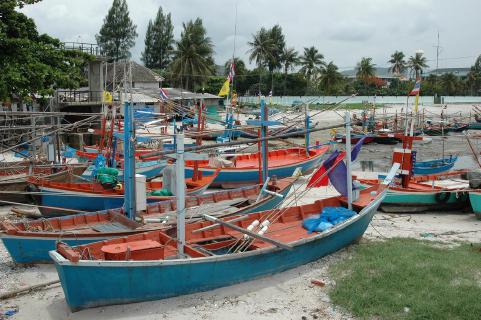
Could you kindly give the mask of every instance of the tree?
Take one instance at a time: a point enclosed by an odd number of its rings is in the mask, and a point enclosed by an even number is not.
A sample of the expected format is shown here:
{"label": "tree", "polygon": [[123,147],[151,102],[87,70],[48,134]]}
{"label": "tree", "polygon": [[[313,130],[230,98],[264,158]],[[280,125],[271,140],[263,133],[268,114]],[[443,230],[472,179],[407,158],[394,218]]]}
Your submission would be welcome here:
{"label": "tree", "polygon": [[359,63],[357,65],[356,69],[357,69],[356,73],[356,77],[363,82],[366,83],[370,80],[369,79],[375,76],[375,64],[372,63],[372,58],[368,57],[363,57]]}
{"label": "tree", "polygon": [[406,63],[404,59],[405,57],[404,53],[400,51],[395,51],[391,56],[391,58],[388,62],[391,64],[390,71],[395,75],[399,76],[405,71],[406,67]]}
{"label": "tree", "polygon": [[112,60],[117,61],[123,59],[129,58],[131,55],[129,50],[134,46],[136,36],[137,38],[136,28],[129,16],[129,12],[126,0],[113,0],[112,8],[110,8],[98,35],[95,36],[98,44],[101,48],[104,54],[110,57]]}
{"label": "tree", "polygon": [[338,71],[338,67],[331,61],[326,67],[322,69],[321,74],[320,82],[320,86],[324,93],[328,95],[337,94],[339,85],[341,84],[343,77]]}
{"label": "tree", "polygon": [[44,95],[53,94],[55,88],[76,89],[85,80],[82,71],[90,56],[78,51],[65,49],[60,41],[45,34],[39,34],[34,21],[15,9],[36,2],[39,0],[26,0],[22,1],[12,0],[3,0],[0,5],[0,100],[13,98],[23,100],[31,99],[33,94]]}
{"label": "tree", "polygon": [[162,7],[159,7],[155,21],[149,20],[145,41],[145,47],[141,59],[145,66],[152,69],[165,69],[169,65],[172,54],[174,42],[173,27],[170,13],[165,15],[163,12]]}
{"label": "tree", "polygon": [[314,76],[315,75],[320,72],[323,67],[325,66],[324,57],[314,46],[308,48],[304,48],[304,54],[300,58],[300,63],[301,67],[300,72],[304,74],[307,79],[310,85],[312,81]]}
{"label": "tree", "polygon": [[284,48],[284,49],[280,57],[280,60],[283,66],[284,72],[284,86],[283,95],[287,94],[286,93],[287,76],[288,72],[294,68],[294,66],[298,65],[299,64],[299,60],[298,53],[295,49],[296,48],[290,47],[292,48]]}
{"label": "tree", "polygon": [[420,77],[423,73],[423,69],[428,67],[427,63],[427,59],[423,56],[423,52],[419,51],[415,53],[415,55],[410,57],[408,62],[408,66],[415,75],[416,79]]}
{"label": "tree", "polygon": [[481,55],[479,55],[475,61],[474,65],[472,66],[471,67],[467,77],[467,84],[468,84],[470,88],[471,94],[479,94],[481,89]]}
{"label": "tree", "polygon": [[441,87],[445,95],[451,95],[449,96],[455,95],[457,90],[458,84],[458,80],[456,76],[452,73],[445,73],[440,77]]}
{"label": "tree", "polygon": [[250,53],[249,58],[249,62],[255,61],[257,65],[259,72],[259,94],[261,91],[261,83],[262,69],[267,65],[270,60],[274,59],[273,54],[276,45],[273,40],[270,36],[269,32],[263,26],[257,33],[252,36],[254,38],[248,44],[251,48],[247,51]]}
{"label": "tree", "polygon": [[274,82],[273,81],[273,73],[275,69],[280,69],[282,65],[281,62],[281,57],[285,47],[285,38],[282,32],[282,28],[278,25],[275,25],[268,31],[268,35],[273,43],[272,51],[270,57],[268,61],[268,67],[271,77],[271,91],[273,91]]}
{"label": "tree", "polygon": [[207,77],[214,74],[215,68],[213,56],[213,46],[211,38],[207,36],[207,32],[201,19],[197,18],[196,20],[183,23],[183,30],[180,38],[176,43],[173,60],[170,66],[172,71],[177,77],[177,81],[188,90],[195,90],[197,86],[205,82]]}

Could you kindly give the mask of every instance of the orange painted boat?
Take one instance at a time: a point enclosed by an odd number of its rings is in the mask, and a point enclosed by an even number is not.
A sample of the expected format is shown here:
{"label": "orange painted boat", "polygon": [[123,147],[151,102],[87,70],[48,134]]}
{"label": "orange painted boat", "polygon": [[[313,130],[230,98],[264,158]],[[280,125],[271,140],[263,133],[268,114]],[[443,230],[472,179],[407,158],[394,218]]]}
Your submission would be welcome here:
{"label": "orange painted boat", "polygon": [[[223,287],[284,271],[311,262],[345,247],[360,238],[366,230],[386,192],[386,186],[379,185],[362,191],[358,200],[353,203],[353,211],[347,210],[345,198],[335,197],[319,200],[310,204],[254,213],[248,215],[231,217],[227,219],[215,219],[204,217],[208,220],[186,224],[184,254],[180,258],[176,237],[162,231],[154,231],[73,247],[58,242],[57,251],[50,251],[64,291],[66,301],[72,311],[98,306],[160,299]],[[306,218],[316,214],[327,215],[334,213],[347,212],[343,219],[330,225],[327,229],[309,232],[304,227]]]}
{"label": "orange painted boat", "polygon": [[[328,150],[330,146],[325,145],[321,146],[317,146],[309,150],[308,155],[305,148],[292,148],[269,151],[268,156],[268,176],[275,176],[278,178],[282,178],[291,176],[297,167],[301,168],[302,174],[308,174],[318,167],[322,159],[322,157]],[[219,174],[212,183],[212,186],[226,188],[234,188],[245,185],[257,184],[259,181],[259,153],[252,153],[250,154],[244,154],[235,156],[231,161],[231,165],[220,168]],[[202,161],[196,161],[199,166],[199,170],[207,174],[215,172],[218,168],[212,167],[210,161],[204,160]],[[186,177],[192,177],[194,170],[194,161],[186,161],[185,170]]]}
{"label": "orange painted boat", "polygon": [[[79,183],[48,181],[43,179],[29,178],[29,182],[38,188],[39,194],[35,196],[39,209],[44,216],[55,216],[68,214],[72,214],[72,211],[97,211],[122,207],[124,200],[123,184],[119,184],[120,188],[105,188],[100,182],[87,182]],[[219,172],[218,170],[209,175],[205,174],[199,179],[195,181],[191,178],[185,179],[187,195],[200,195],[209,187]],[[163,189],[163,185],[162,181],[151,181],[146,183],[147,195],[147,203],[161,201],[172,197],[167,196],[155,196],[150,194],[154,191]],[[63,208],[68,210],[61,210]]]}

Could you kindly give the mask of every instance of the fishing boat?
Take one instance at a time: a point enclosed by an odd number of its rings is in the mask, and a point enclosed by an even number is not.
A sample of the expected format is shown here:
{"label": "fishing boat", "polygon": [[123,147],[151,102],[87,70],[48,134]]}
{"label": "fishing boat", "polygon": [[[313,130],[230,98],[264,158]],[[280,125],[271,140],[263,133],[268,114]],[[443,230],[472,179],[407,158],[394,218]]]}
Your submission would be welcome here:
{"label": "fishing boat", "polygon": [[[47,217],[71,214],[76,211],[82,211],[91,212],[122,207],[124,200],[124,189],[122,184],[117,184],[117,187],[105,187],[99,182],[56,182],[43,179],[29,178],[29,182],[37,188],[39,192],[34,196],[41,212],[43,216]],[[217,176],[219,171],[216,170],[210,174],[206,174],[195,180],[191,178],[185,180],[187,195],[200,195],[208,188]],[[164,186],[162,181],[151,181],[146,183],[147,195],[147,203],[161,201],[173,196],[168,192],[160,192],[167,195],[151,195],[157,193],[156,191],[162,191]]]}
{"label": "fishing boat", "polygon": [[[55,243],[60,240],[72,246],[80,245],[143,232],[147,230],[160,229],[165,230],[171,228],[175,223],[175,200],[171,199],[149,204],[144,212],[139,213],[140,223],[126,218],[122,208],[38,220],[34,221],[13,223],[6,221],[0,222],[0,238],[15,263],[52,263],[47,251],[55,250]],[[266,193],[263,194],[262,186],[256,185],[236,189],[219,191],[202,195],[187,197],[185,202],[187,213],[193,221],[198,220],[197,212],[214,214],[220,217],[232,215],[239,215],[276,208],[288,194],[293,184],[297,180],[295,176],[269,182],[269,189],[274,190],[282,197]]]}
{"label": "fishing boat", "polygon": [[[352,135],[351,133],[351,143],[354,144],[358,142],[363,138],[365,138],[364,140],[364,144],[366,144],[374,142],[375,138],[375,136],[374,135],[357,133],[353,133]],[[346,136],[343,134],[336,134],[335,136],[335,140],[339,141],[339,139],[342,143],[346,143]]]}
{"label": "fishing boat", "polygon": [[[73,247],[59,242],[55,251],[49,253],[56,266],[67,303],[72,311],[98,306],[160,299],[223,287],[284,271],[311,262],[345,247],[362,236],[387,191],[386,185],[377,185],[362,191],[358,199],[352,203],[354,211],[350,217],[326,230],[312,233],[303,228],[304,220],[312,215],[332,211],[342,211],[347,205],[347,200],[340,196],[319,200],[311,204],[218,219],[204,214],[206,220],[185,225],[186,244],[180,249],[174,236],[159,230]],[[249,226],[257,226],[265,230],[260,234],[248,231]]]}
{"label": "fishing boat", "polygon": [[[150,161],[146,161],[136,162],[136,173],[146,176],[146,179],[149,180],[159,176],[164,168],[168,165],[166,160],[152,160]],[[82,177],[88,179],[94,179],[95,165],[91,165],[83,172]],[[118,180],[123,182],[123,169],[118,167]]]}
{"label": "fishing boat", "polygon": [[[212,186],[226,188],[234,188],[245,185],[256,184],[259,182],[259,153],[252,153],[250,154],[235,155],[232,160],[221,162],[222,168],[216,168],[212,162],[208,160],[197,161],[200,171],[204,173],[211,174],[217,170],[220,170],[218,175],[213,181]],[[328,151],[329,147],[324,145],[310,148],[307,155],[305,148],[294,148],[273,150],[268,152],[268,175],[282,178],[291,176],[299,166],[303,174],[309,173],[319,166],[323,155]],[[185,168],[185,177],[192,177],[194,170],[194,161],[186,161]]]}
{"label": "fishing boat", "polygon": [[481,190],[471,190],[473,191],[469,191],[469,199],[471,206],[472,209],[478,219],[481,220]]}
{"label": "fishing boat", "polygon": [[53,166],[49,166],[45,164],[33,167],[30,176],[28,173],[28,164],[22,163],[16,163],[13,170],[11,166],[0,169],[0,204],[10,202],[27,203],[32,201],[31,196],[26,192],[29,184],[28,177],[39,177],[51,181],[63,181],[67,175],[80,175],[85,171],[86,167],[85,165]]}
{"label": "fishing boat", "polygon": [[416,175],[427,175],[445,172],[450,170],[454,165],[457,160],[457,156],[450,155],[450,156],[439,159],[423,161],[415,162],[414,164],[413,173]]}

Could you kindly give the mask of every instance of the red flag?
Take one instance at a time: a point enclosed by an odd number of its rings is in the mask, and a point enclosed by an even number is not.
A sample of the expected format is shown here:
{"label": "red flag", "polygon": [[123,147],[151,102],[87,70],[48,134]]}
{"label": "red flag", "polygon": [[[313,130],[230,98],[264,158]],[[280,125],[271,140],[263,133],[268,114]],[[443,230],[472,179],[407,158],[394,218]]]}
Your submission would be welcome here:
{"label": "red flag", "polygon": [[312,187],[316,187],[327,186],[329,179],[327,173],[326,175],[327,170],[336,166],[345,158],[346,152],[342,152],[334,151],[328,159],[326,159],[323,163],[315,172],[311,177],[308,183],[306,188]]}

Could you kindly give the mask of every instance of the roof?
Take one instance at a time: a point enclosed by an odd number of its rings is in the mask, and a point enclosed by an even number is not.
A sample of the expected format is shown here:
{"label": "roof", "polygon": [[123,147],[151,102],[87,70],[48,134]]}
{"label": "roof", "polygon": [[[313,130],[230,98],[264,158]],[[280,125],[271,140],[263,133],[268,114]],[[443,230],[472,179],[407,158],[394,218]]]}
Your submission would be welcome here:
{"label": "roof", "polygon": [[[376,77],[385,79],[398,78],[399,76],[391,72],[389,67],[376,67],[375,70],[375,75]],[[353,69],[347,70],[341,72],[342,75],[348,78],[356,78],[357,68]],[[407,75],[405,71],[401,76],[406,77]]]}
{"label": "roof", "polygon": [[192,92],[179,88],[163,88],[167,93],[170,99],[178,100],[185,99],[183,100],[194,99],[222,99],[222,98],[216,95],[208,93],[196,93]]}
{"label": "roof", "polygon": [[464,68],[441,68],[430,70],[431,71],[425,73],[423,76],[428,76],[432,74],[435,75],[441,75],[449,73],[462,77],[467,76],[470,71],[470,68],[466,67],[462,67]]}
{"label": "roof", "polygon": [[[158,83],[164,80],[164,78],[155,72],[148,68],[133,61],[131,62],[132,72],[132,82],[154,82]],[[116,82],[122,81],[124,78],[124,71],[125,69],[128,76],[128,71],[130,67],[128,63],[124,61],[120,61],[115,63]],[[107,66],[107,73],[106,77],[108,82],[112,82],[114,67],[113,69],[114,63],[109,63]]]}

